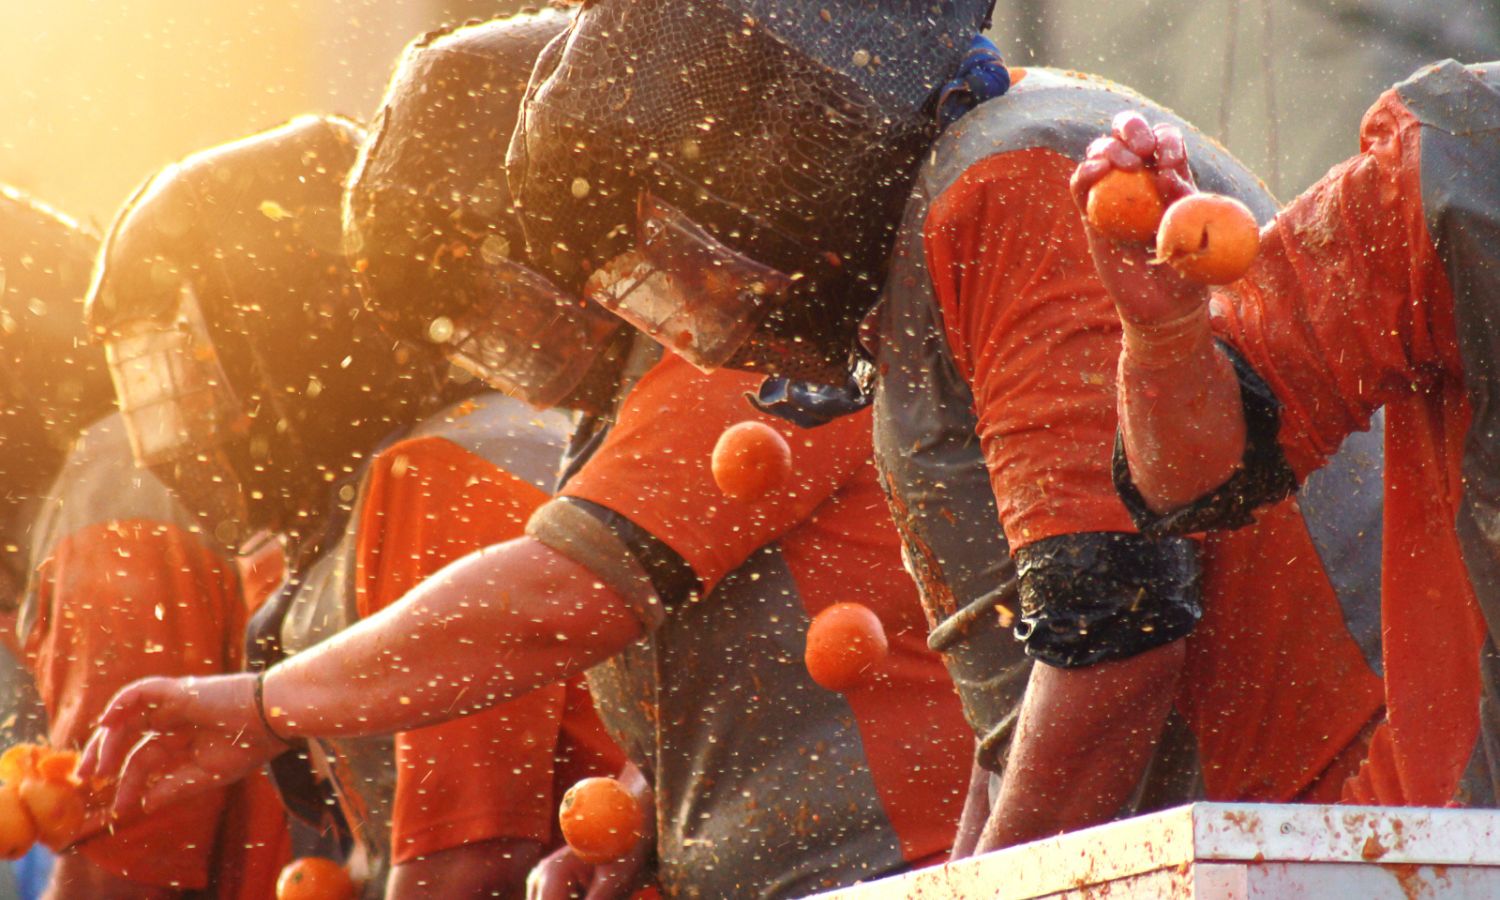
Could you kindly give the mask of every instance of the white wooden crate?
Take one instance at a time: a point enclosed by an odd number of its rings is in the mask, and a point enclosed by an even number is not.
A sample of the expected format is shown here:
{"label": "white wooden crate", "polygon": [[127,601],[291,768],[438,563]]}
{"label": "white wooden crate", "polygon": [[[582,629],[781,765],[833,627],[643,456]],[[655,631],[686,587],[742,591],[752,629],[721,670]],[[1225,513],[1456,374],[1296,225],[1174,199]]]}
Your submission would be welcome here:
{"label": "white wooden crate", "polygon": [[1300,898],[1352,898],[1356,900],[1416,900],[1420,898],[1500,898],[1500,811],[1348,806],[1201,803],[1113,823],[822,895],[825,900],[1043,900],[1106,898],[1112,900],[1293,900]]}

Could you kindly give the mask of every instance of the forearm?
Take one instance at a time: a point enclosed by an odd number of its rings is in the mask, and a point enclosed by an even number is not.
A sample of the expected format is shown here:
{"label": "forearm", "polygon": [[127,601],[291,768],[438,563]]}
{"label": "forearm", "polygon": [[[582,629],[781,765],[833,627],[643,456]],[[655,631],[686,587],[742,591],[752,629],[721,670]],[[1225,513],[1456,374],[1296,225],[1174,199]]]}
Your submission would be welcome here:
{"label": "forearm", "polygon": [[991,773],[980,764],[977,752],[972,764],[969,785],[950,856],[953,861],[974,855],[981,834],[989,817],[989,797]]}
{"label": "forearm", "polygon": [[1119,370],[1119,401],[1120,423],[1132,479],[1152,512],[1166,513],[1186,505],[1223,484],[1234,472],[1243,458],[1246,429],[1238,381],[1229,360],[1213,342],[1206,307],[1202,307],[1180,320],[1150,329],[1126,324]]}
{"label": "forearm", "polygon": [[1185,656],[1185,645],[1179,640],[1127,659],[1076,669],[1062,669],[1043,664],[1034,666],[997,802],[977,848],[981,853],[1105,821],[1123,808],[1146,768],[1175,696]]}
{"label": "forearm", "polygon": [[478,711],[564,678],[618,652],[640,634],[640,624],[625,604],[587,569],[533,540],[522,538],[476,552],[444,568],[388,608],[270,670],[264,682],[264,706],[275,732],[285,737],[351,736],[410,730]]}

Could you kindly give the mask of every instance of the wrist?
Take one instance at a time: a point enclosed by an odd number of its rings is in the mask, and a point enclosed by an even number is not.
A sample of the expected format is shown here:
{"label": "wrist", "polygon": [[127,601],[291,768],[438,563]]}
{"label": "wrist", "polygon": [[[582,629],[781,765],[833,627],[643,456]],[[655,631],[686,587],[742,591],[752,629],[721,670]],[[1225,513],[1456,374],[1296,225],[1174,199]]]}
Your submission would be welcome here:
{"label": "wrist", "polygon": [[266,737],[284,745],[290,745],[291,737],[288,733],[278,728],[273,721],[273,710],[278,716],[282,712],[279,707],[274,709],[268,706],[265,696],[265,689],[267,670],[261,670],[255,674],[253,688],[253,704],[260,726]]}
{"label": "wrist", "polygon": [[1212,349],[1213,341],[1208,304],[1203,302],[1177,318],[1164,322],[1147,324],[1124,321],[1122,338],[1124,363],[1138,369],[1164,369],[1179,365]]}
{"label": "wrist", "polygon": [[287,746],[297,739],[296,725],[288,716],[287,708],[279,704],[272,695],[276,690],[270,685],[272,673],[277,669],[265,669],[255,675],[254,694],[255,724],[268,741]]}

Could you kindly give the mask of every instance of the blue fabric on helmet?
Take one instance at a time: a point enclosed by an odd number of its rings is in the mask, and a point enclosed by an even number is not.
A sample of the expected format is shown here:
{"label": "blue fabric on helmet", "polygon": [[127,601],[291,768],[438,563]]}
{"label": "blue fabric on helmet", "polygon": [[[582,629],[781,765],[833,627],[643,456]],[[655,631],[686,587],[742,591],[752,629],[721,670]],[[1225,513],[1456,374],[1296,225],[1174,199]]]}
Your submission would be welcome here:
{"label": "blue fabric on helmet", "polygon": [[1004,95],[1011,86],[1010,74],[996,45],[983,35],[976,35],[954,78],[945,85],[939,96],[937,108],[937,116],[940,129],[945,129],[975,107],[986,101]]}

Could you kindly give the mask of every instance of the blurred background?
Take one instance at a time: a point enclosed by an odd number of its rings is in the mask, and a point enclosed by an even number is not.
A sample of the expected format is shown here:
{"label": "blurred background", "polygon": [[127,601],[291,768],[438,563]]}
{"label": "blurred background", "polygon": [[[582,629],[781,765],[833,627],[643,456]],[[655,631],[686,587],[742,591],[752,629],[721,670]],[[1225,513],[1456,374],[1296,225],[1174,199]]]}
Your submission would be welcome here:
{"label": "blurred background", "polygon": [[0,182],[12,185],[103,231],[119,205],[155,170],[194,151],[268,127],[304,112],[332,112],[366,120],[373,112],[400,49],[414,37],[445,22],[488,17],[521,8],[523,4],[480,0],[0,0],[0,169]]}
{"label": "blurred background", "polygon": [[[133,189],[158,168],[192,151],[269,126],[303,112],[338,112],[363,120],[371,114],[398,51],[409,39],[439,24],[514,11],[521,3],[475,0],[0,0],[0,178],[102,230]],[[1092,71],[1126,83],[1166,104],[1226,142],[1286,200],[1338,160],[1354,153],[1359,116],[1381,91],[1426,62],[1452,56],[1468,62],[1500,57],[1500,0],[998,0],[993,35],[1010,61]]]}
{"label": "blurred background", "polygon": [[1356,153],[1359,119],[1380,93],[1427,63],[1451,57],[1466,63],[1500,59],[1500,0],[998,0],[992,34],[1011,63],[1055,65],[1100,74],[1130,86],[1173,109],[1229,146],[1285,202],[1308,186],[1335,163]]}

